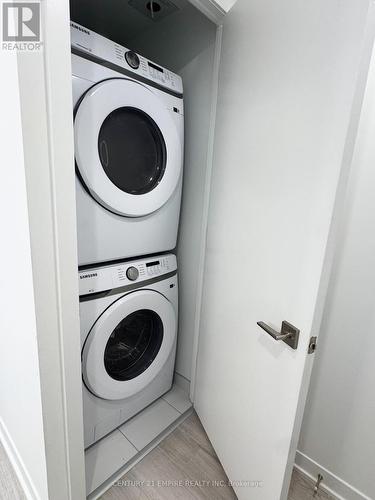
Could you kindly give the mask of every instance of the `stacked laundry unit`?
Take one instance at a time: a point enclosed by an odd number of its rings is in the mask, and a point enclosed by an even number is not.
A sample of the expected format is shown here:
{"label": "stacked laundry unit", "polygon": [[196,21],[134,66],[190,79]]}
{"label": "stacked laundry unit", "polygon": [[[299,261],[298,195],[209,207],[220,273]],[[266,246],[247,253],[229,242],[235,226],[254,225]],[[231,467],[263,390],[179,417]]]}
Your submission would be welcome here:
{"label": "stacked laundry unit", "polygon": [[176,246],[181,198],[183,162],[184,122],[182,81],[180,77],[137,54],[75,23],[71,23],[75,145],[79,275],[85,446],[91,445],[140,411],[171,388],[176,349],[178,302],[177,265],[175,255],[169,252]]}

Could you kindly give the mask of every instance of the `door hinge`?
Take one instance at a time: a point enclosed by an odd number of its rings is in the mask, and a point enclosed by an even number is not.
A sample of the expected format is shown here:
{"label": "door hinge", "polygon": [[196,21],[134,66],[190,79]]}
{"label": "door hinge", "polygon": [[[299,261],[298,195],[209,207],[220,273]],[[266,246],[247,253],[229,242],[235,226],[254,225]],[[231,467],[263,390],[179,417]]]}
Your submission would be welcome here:
{"label": "door hinge", "polygon": [[308,350],[308,354],[312,354],[316,351],[317,343],[317,337],[315,336],[310,338],[309,346]]}

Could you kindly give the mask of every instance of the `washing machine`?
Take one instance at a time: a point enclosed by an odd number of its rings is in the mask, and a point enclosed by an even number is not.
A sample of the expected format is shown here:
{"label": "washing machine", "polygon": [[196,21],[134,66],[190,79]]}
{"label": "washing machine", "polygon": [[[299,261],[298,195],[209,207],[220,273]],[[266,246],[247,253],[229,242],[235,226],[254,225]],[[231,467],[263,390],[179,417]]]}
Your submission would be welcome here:
{"label": "washing machine", "polygon": [[79,272],[80,312],[82,358],[83,402],[85,447],[89,446],[119,426],[168,391],[172,386],[176,349],[178,309],[178,290],[176,257],[170,253],[155,257],[136,260],[120,264],[89,268]]}
{"label": "washing machine", "polygon": [[78,232],[78,259],[81,266],[169,251],[176,246],[181,198],[183,164],[184,130],[183,88],[181,79],[178,75],[72,21],[71,26],[75,156],[76,168],[76,193]]}

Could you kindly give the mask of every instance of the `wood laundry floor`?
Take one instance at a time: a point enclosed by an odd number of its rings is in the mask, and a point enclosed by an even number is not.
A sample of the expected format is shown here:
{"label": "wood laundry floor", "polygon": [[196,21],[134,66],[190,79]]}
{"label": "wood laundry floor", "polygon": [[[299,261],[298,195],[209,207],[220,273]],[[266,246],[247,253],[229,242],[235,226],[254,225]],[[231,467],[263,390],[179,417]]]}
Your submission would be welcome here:
{"label": "wood laundry floor", "polygon": [[[173,500],[178,499],[185,500],[231,500],[237,498],[232,488],[227,485],[228,479],[195,412],[163,441],[106,493],[102,496],[100,500]],[[333,498],[321,491],[313,498],[313,492],[314,484],[298,472],[294,471],[291,485],[288,500],[333,500]],[[189,485],[184,484],[189,481]]]}
{"label": "wood laundry floor", "polygon": [[[193,414],[151,452],[106,493],[102,496],[100,500],[187,500],[192,499],[228,500],[237,498],[232,488],[227,485],[227,477],[196,415]],[[0,443],[0,500],[27,500],[3,448]],[[317,496],[313,497],[313,483],[295,470],[292,480],[288,500],[335,500],[323,492],[319,492]],[[185,481],[191,481],[190,486],[185,485]]]}

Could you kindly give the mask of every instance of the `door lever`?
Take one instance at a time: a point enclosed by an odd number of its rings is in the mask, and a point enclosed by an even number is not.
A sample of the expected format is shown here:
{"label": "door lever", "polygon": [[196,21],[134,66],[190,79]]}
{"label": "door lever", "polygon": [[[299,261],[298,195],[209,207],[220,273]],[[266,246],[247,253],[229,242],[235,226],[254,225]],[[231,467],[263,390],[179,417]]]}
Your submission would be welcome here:
{"label": "door lever", "polygon": [[282,325],[280,333],[262,321],[256,323],[260,327],[265,331],[273,338],[277,341],[281,340],[287,344],[293,349],[297,349],[298,345],[299,337],[300,330],[288,322],[283,320]]}

